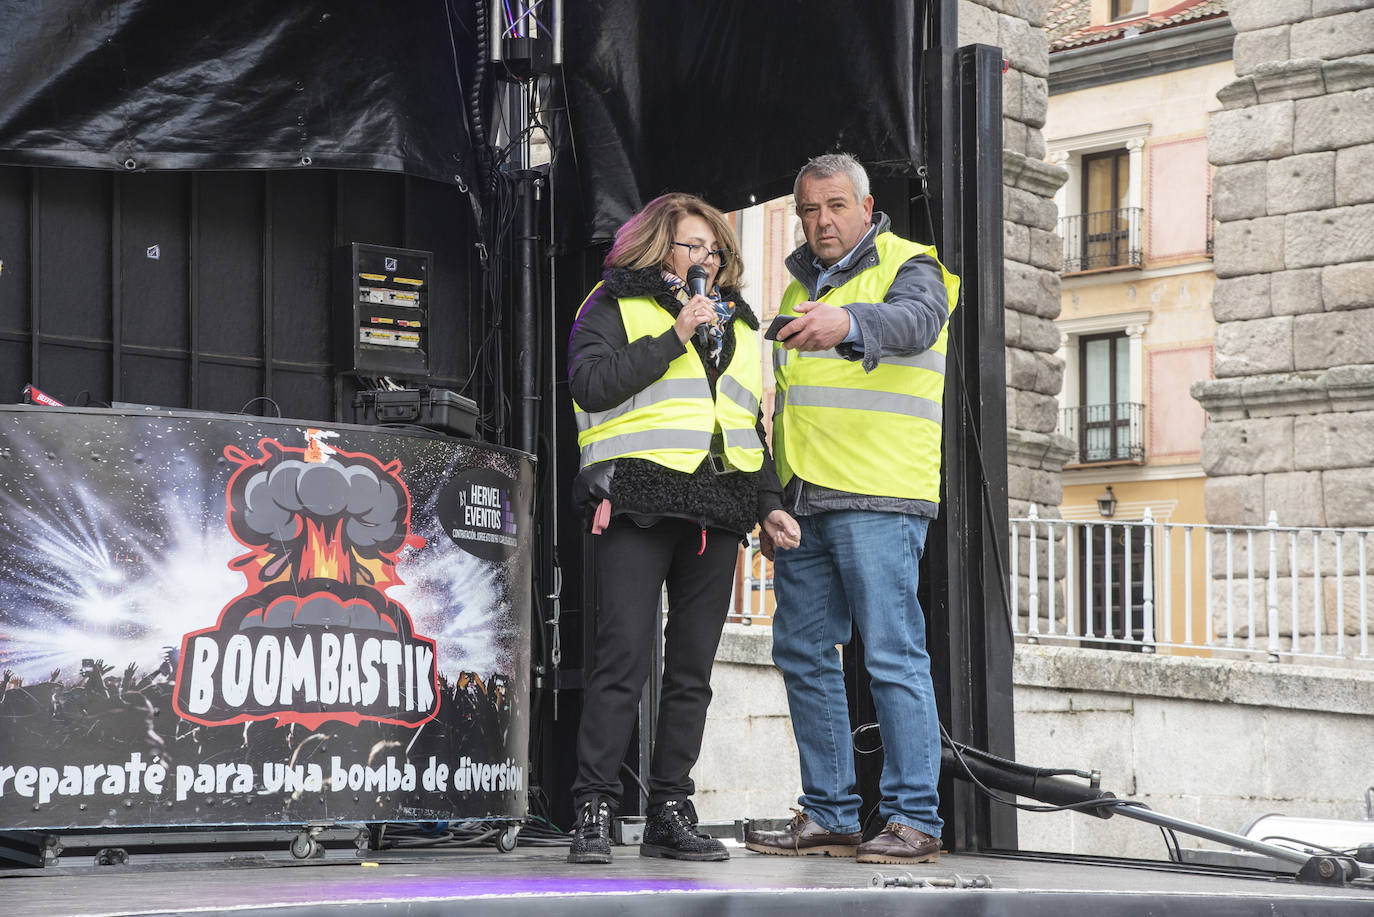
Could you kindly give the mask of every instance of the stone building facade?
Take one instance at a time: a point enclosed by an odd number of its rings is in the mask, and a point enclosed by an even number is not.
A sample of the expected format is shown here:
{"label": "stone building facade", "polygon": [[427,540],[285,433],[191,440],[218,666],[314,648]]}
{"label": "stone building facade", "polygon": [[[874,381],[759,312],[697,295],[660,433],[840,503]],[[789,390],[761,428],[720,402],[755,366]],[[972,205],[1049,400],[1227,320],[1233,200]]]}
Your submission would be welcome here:
{"label": "stone building facade", "polygon": [[1348,527],[1374,525],[1374,296],[1374,4],[1367,0],[1232,0],[1235,79],[1218,94],[1225,108],[1213,116],[1208,137],[1210,160],[1216,167],[1213,206],[1218,226],[1215,247],[1215,380],[1194,384],[1192,392],[1211,417],[1203,442],[1206,514],[1213,524],[1264,524],[1272,511],[1280,525]]}
{"label": "stone building facade", "polygon": [[1046,148],[1043,133],[1048,104],[1049,48],[1044,29],[1050,0],[959,0],[958,44],[984,43],[1000,47],[1009,65],[1003,77],[1003,172],[1007,446],[1009,515],[1024,516],[1031,506],[1058,508],[1062,497],[1062,467],[1072,453],[1072,442],[1055,432],[1058,422],[1057,396],[1063,383],[1064,364],[1056,355],[1062,337],[1054,323],[1060,309],[1060,272],[1063,266],[1062,242],[1056,232],[1058,215],[1054,194],[1067,178],[1064,168],[1045,161]]}
{"label": "stone building facade", "polygon": [[[1057,227],[1059,213],[1053,196],[1069,176],[1061,166],[1046,161],[1044,128],[1048,106],[1049,48],[1045,27],[1050,0],[958,0],[958,45],[981,43],[1000,47],[1008,66],[1003,75],[1003,226],[1008,515],[1022,518],[1035,505],[1041,517],[1057,517],[1063,494],[1062,469],[1073,453],[1073,442],[1056,431],[1059,419],[1058,396],[1064,381],[1064,361],[1057,355],[1062,337],[1054,321],[1060,314],[1063,250]],[[1030,582],[1022,576],[1012,586],[1019,594],[1018,607],[1026,608]]]}

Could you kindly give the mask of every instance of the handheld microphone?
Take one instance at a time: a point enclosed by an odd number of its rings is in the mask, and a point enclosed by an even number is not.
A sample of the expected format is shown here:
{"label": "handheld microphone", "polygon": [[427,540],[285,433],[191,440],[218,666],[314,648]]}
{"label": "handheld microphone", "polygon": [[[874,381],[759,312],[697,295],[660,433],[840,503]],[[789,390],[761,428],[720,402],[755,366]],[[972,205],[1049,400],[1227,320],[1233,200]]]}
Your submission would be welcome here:
{"label": "handheld microphone", "polygon": [[[705,296],[708,277],[708,271],[701,264],[694,264],[688,269],[685,279],[689,292],[693,296]],[[709,337],[708,323],[701,323],[695,330],[696,341],[704,348],[708,345]]]}

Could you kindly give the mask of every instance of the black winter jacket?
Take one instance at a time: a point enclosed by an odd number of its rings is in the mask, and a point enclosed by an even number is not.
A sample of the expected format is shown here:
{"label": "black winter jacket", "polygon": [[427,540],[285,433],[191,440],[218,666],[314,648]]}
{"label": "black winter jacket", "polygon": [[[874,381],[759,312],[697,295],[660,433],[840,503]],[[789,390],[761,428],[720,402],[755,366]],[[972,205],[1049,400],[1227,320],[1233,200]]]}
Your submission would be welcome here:
{"label": "black winter jacket", "polygon": [[[706,461],[693,473],[685,474],[644,459],[624,458],[596,464],[579,472],[572,491],[577,510],[588,523],[601,499],[610,498],[612,515],[627,514],[643,525],[664,517],[686,518],[703,526],[719,528],[744,536],[773,509],[781,508],[781,489],[771,455],[765,452],[763,469],[756,473],[734,472],[718,476]],[[657,337],[628,341],[617,299],[648,295],[675,319],[682,307],[656,268],[638,269],[606,268],[601,286],[592,294],[573,327],[569,345],[569,386],[573,399],[587,411],[602,411],[618,405],[662,376],[670,363],[687,351],[672,328]],[[722,291],[736,305],[736,317],[757,330],[758,318],[735,290]],[[726,330],[718,363],[727,367],[736,347],[733,323]],[[716,375],[693,336],[691,346],[705,366],[714,396]],[[762,421],[756,425],[762,440]]]}

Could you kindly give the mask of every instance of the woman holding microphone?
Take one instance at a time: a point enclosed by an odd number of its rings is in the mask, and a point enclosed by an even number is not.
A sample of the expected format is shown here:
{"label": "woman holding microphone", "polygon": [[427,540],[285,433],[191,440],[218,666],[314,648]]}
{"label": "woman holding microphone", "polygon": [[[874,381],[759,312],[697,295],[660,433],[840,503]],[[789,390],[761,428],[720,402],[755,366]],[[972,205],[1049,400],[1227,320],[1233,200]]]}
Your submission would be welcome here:
{"label": "woman holding microphone", "polygon": [[580,466],[573,497],[594,535],[597,594],[594,647],[577,739],[578,772],[572,789],[578,818],[569,863],[610,863],[609,827],[623,792],[620,774],[659,632],[659,595],[667,587],[663,680],[649,774],[640,776],[649,796],[641,855],[693,860],[727,860],[725,846],[698,831],[690,772],[698,757],[711,695],[710,673],[729,605],[739,544],[760,521],[779,549],[799,543],[799,526],[781,507],[781,491],[759,420],[763,383],[757,317],[738,294],[742,271],[735,232],[721,212],[692,195],[674,193],[654,199],[621,227],[605,260],[603,277],[580,306],[569,344],[569,381],[579,432]]}

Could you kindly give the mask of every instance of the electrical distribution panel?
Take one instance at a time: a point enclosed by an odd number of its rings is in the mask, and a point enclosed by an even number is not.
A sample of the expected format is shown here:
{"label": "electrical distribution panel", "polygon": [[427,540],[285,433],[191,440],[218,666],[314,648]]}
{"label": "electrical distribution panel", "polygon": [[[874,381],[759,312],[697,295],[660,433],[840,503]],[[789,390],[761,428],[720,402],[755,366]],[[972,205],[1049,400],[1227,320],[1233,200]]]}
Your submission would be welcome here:
{"label": "electrical distribution panel", "polygon": [[347,298],[345,314],[341,317],[336,358],[336,370],[361,375],[392,375],[414,378],[428,375],[431,285],[433,253],[354,242],[338,251],[336,261],[339,288]]}

